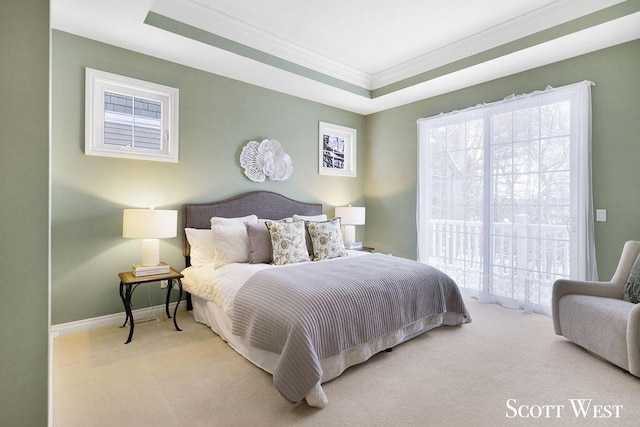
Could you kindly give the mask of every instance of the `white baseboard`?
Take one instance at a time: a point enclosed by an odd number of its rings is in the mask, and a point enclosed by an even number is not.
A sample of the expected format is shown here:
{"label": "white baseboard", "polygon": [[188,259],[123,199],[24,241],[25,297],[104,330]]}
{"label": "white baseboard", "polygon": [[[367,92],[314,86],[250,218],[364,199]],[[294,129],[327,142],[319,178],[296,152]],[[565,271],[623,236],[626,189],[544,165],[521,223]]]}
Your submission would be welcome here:
{"label": "white baseboard", "polygon": [[[50,334],[52,338],[58,336],[109,326],[118,325],[122,325],[126,316],[125,312],[113,314],[77,321],[53,325],[51,327]],[[144,321],[146,317],[151,315],[158,316],[165,316],[165,304],[138,309],[132,311],[135,322]],[[186,311],[186,301],[181,301],[178,311]],[[169,303],[169,310],[172,316],[175,308],[176,302]]]}

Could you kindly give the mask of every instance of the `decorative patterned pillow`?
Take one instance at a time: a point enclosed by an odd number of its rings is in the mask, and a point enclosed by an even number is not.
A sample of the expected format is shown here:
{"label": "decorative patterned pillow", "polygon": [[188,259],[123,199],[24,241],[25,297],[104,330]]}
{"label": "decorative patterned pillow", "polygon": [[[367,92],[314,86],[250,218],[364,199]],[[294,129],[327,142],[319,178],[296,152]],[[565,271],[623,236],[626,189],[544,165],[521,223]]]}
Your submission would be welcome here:
{"label": "decorative patterned pillow", "polygon": [[271,239],[273,253],[272,254],[273,264],[280,265],[309,261],[309,256],[306,245],[305,236],[305,225],[304,221],[295,221],[290,223],[271,221],[266,221],[266,225],[269,231]]}
{"label": "decorative patterned pillow", "polygon": [[299,220],[316,222],[327,221],[328,219],[327,215],[325,214],[314,215],[310,216],[300,215],[294,214],[293,216],[293,220],[295,221],[299,221]]}
{"label": "decorative patterned pillow", "polygon": [[633,303],[640,303],[640,253],[635,261],[633,265],[628,279],[625,287],[624,294],[624,299]]}
{"label": "decorative patterned pillow", "polygon": [[324,222],[307,222],[308,231],[311,238],[313,249],[314,261],[346,256],[347,255],[342,238],[340,224],[340,218],[335,218]]}
{"label": "decorative patterned pillow", "polygon": [[[327,214],[311,215],[312,216],[305,215],[301,215],[293,214],[293,220],[295,221],[302,220],[306,222],[323,222],[328,220]],[[305,233],[306,242],[309,256],[312,258],[314,254],[312,241],[307,229]]]}

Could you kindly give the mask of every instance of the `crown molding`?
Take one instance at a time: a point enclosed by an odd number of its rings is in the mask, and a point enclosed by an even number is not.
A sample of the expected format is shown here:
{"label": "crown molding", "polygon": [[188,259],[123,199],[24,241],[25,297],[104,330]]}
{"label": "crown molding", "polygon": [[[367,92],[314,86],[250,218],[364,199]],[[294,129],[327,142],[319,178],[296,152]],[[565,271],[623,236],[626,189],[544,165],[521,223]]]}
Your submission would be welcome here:
{"label": "crown molding", "polygon": [[226,14],[214,8],[205,0],[156,0],[149,10],[205,31],[321,73],[368,90],[377,89],[487,50],[561,24],[565,22],[622,2],[625,0],[581,0],[579,16],[576,16],[576,3],[572,0],[560,0],[544,6],[506,22],[470,36],[373,75],[341,63],[307,49],[289,40],[277,36],[269,31]]}
{"label": "crown molding", "polygon": [[[51,28],[239,81],[365,115],[406,104],[593,51],[640,38],[640,0],[601,0],[608,3],[615,2],[615,7],[599,6],[598,11],[539,32],[463,58],[451,63],[446,58],[447,50],[459,50],[456,44],[431,53],[432,62],[428,71],[421,73],[419,60],[410,61],[392,69],[401,73],[403,67],[416,67],[411,71],[404,71],[409,77],[375,89],[368,89],[330,76],[295,64],[199,28],[181,22],[167,29],[146,23],[152,7],[156,14],[175,15],[167,9],[178,5],[191,9],[174,17],[184,20],[184,14],[193,14],[193,7],[198,6],[194,0],[113,0],[106,2],[99,0],[57,0],[52,3]],[[583,0],[593,6],[594,0]],[[434,52],[443,55],[438,60]],[[443,63],[440,67],[433,68],[434,64]]]}
{"label": "crown molding", "polygon": [[[371,89],[377,89],[454,62],[527,36],[562,24],[566,22],[595,12],[603,8],[603,0],[584,0],[581,4],[580,16],[576,16],[575,4],[567,0],[563,0],[544,6],[501,24],[468,36],[463,39],[422,55],[414,59],[398,65],[372,76]],[[623,0],[608,1],[607,7],[623,1]]]}
{"label": "crown molding", "polygon": [[223,13],[211,7],[205,2],[198,0],[156,0],[149,11],[162,15],[169,16],[173,19],[198,28],[202,30],[247,46],[338,79],[351,84],[370,90],[372,75],[348,66],[304,48],[299,45],[253,25]]}

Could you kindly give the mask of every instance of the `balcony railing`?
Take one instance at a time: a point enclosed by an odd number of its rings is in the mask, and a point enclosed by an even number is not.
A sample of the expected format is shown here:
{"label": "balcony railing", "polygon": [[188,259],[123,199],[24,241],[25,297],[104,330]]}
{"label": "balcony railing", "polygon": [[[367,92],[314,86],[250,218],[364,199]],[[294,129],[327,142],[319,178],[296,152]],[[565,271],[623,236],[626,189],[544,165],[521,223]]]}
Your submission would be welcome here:
{"label": "balcony railing", "polygon": [[[485,246],[483,223],[478,221],[429,220],[429,263],[450,275],[461,287],[480,291],[488,287],[490,294],[522,302],[526,305],[531,303],[550,306],[552,285],[554,281],[560,278],[568,278],[570,274],[569,231],[568,226],[528,223],[528,215],[516,215],[516,223],[506,222],[495,222],[488,234],[488,247]],[[482,254],[488,250],[490,255],[487,260]],[[483,273],[488,268],[488,275]]]}

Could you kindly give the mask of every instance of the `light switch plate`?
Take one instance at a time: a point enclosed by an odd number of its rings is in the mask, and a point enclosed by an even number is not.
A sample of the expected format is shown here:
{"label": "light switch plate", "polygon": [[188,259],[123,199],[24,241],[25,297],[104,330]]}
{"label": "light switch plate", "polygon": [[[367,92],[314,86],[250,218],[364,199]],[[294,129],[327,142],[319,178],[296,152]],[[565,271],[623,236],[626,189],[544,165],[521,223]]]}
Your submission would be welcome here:
{"label": "light switch plate", "polygon": [[596,212],[596,220],[602,222],[606,222],[606,213],[607,215],[606,209],[597,209]]}

